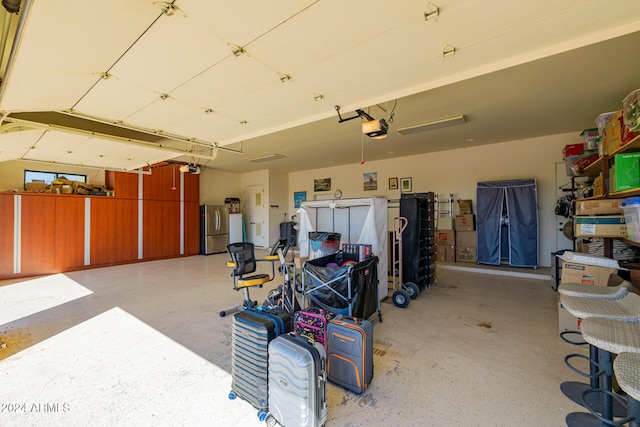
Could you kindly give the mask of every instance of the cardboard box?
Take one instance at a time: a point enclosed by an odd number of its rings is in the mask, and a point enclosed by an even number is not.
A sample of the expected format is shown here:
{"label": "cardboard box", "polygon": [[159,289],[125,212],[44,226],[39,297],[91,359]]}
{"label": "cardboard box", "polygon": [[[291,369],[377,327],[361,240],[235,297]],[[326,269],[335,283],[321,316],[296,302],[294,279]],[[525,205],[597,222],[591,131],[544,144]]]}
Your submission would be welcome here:
{"label": "cardboard box", "polygon": [[476,247],[456,246],[456,262],[471,262],[476,263]]}
{"label": "cardboard box", "polygon": [[451,263],[455,262],[455,258],[456,254],[455,247],[454,245],[437,245],[437,254],[436,261],[438,262]]}
{"label": "cardboard box", "polygon": [[622,110],[618,110],[612,115],[606,125],[602,135],[603,153],[606,154],[612,154],[622,145],[621,134],[621,130]]}
{"label": "cardboard box", "polygon": [[453,230],[439,230],[436,232],[437,240],[437,244],[440,245],[455,245],[455,231]]}
{"label": "cardboard box", "polygon": [[623,215],[624,213],[623,209],[619,204],[625,199],[602,199],[598,200],[575,200],[575,215]]}
{"label": "cardboard box", "polygon": [[476,231],[460,231],[456,233],[456,246],[469,247],[476,247]]}
{"label": "cardboard box", "polygon": [[452,230],[453,228],[453,218],[447,217],[439,217],[438,220],[437,226],[438,230]]}
{"label": "cardboard box", "polygon": [[614,157],[614,164],[615,166],[613,175],[615,180],[615,191],[623,191],[633,189],[640,187],[640,153],[636,152],[628,153],[616,154]]}
{"label": "cardboard box", "polygon": [[[567,311],[560,301],[558,303],[558,317],[559,333],[570,331],[580,331],[581,325],[581,319],[577,318]],[[579,334],[574,335],[565,337],[569,339],[573,339],[576,341],[581,341]],[[562,338],[560,338],[563,342]]]}
{"label": "cardboard box", "polygon": [[562,260],[562,268],[561,283],[565,283],[588,284],[598,286],[607,286],[610,275],[617,272],[617,268],[602,267],[577,263]]}
{"label": "cardboard box", "polygon": [[599,216],[574,216],[575,228],[575,237],[608,237],[627,238],[627,227],[626,227],[624,215],[603,215]]}
{"label": "cardboard box", "polygon": [[78,194],[86,195],[89,194],[89,188],[87,185],[83,183],[79,183],[79,184],[75,186],[75,192]]}
{"label": "cardboard box", "polygon": [[32,182],[26,183],[25,188],[26,191],[30,191],[41,192],[45,190],[46,186],[45,182],[41,180],[33,180]]}
{"label": "cardboard box", "polygon": [[464,199],[466,200],[460,199],[458,201],[459,211],[459,215],[473,214],[472,205],[472,200]]}
{"label": "cardboard box", "polygon": [[472,214],[467,214],[465,215],[457,215],[455,219],[455,229],[458,231],[475,231],[475,216]]}
{"label": "cardboard box", "polygon": [[72,186],[67,184],[63,184],[60,190],[60,193],[63,194],[73,194],[73,188]]}

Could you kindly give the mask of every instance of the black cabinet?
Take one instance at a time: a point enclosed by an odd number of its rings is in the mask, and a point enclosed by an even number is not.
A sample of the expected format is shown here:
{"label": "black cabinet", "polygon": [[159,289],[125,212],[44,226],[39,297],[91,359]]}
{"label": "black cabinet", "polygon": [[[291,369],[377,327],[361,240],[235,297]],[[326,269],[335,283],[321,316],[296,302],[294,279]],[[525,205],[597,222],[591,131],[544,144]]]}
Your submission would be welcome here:
{"label": "black cabinet", "polygon": [[432,192],[420,193],[402,194],[400,200],[400,216],[407,218],[407,226],[402,235],[402,279],[404,283],[413,282],[422,290],[431,286],[435,279],[436,266],[435,217],[435,194]]}

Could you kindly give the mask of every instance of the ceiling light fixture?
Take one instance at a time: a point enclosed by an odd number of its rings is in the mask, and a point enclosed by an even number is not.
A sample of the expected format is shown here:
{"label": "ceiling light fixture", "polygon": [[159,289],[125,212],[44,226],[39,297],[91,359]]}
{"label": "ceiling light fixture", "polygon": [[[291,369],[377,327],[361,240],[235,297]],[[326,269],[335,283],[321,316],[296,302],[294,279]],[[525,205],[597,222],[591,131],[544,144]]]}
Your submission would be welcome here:
{"label": "ceiling light fixture", "polygon": [[260,156],[256,156],[248,159],[250,160],[248,161],[255,162],[262,162],[274,160],[282,158],[286,157],[285,156],[281,154],[273,153],[274,154],[269,154]]}
{"label": "ceiling light fixture", "polygon": [[463,124],[467,121],[464,115],[455,116],[422,123],[404,127],[398,128],[398,132],[403,135],[406,135],[424,131],[431,130]]}

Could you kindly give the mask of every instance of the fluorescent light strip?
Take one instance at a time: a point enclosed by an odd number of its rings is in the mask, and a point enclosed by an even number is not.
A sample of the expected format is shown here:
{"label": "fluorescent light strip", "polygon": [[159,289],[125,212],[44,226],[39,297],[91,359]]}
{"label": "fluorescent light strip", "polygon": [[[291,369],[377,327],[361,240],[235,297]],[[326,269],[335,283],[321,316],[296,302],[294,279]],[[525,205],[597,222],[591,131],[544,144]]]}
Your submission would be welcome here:
{"label": "fluorescent light strip", "polygon": [[460,115],[447,118],[431,121],[413,125],[400,128],[397,129],[400,134],[405,135],[424,131],[437,129],[466,123],[465,115]]}
{"label": "fluorescent light strip", "polygon": [[272,153],[274,154],[271,154],[249,158],[249,161],[254,162],[261,162],[279,159],[285,157],[284,155],[280,154]]}

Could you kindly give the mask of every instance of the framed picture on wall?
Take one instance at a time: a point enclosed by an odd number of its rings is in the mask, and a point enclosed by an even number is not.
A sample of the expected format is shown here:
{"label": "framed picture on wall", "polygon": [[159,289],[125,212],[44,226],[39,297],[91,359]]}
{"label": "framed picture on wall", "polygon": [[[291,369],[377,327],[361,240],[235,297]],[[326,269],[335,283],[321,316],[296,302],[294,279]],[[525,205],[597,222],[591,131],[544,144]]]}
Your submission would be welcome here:
{"label": "framed picture on wall", "polygon": [[392,190],[398,189],[398,178],[396,177],[392,177],[394,178],[389,178],[389,189]]}
{"label": "framed picture on wall", "polygon": [[377,190],[377,172],[369,172],[363,174],[363,191]]}
{"label": "framed picture on wall", "polygon": [[331,191],[331,178],[324,178],[320,179],[314,179],[314,192],[318,192]]}
{"label": "framed picture on wall", "polygon": [[410,177],[403,177],[405,178],[400,178],[400,182],[401,192],[411,192],[412,190],[412,178]]}
{"label": "framed picture on wall", "polygon": [[307,195],[306,191],[301,191],[297,192],[294,192],[294,207],[298,209],[301,205],[301,203],[306,201],[306,197]]}

